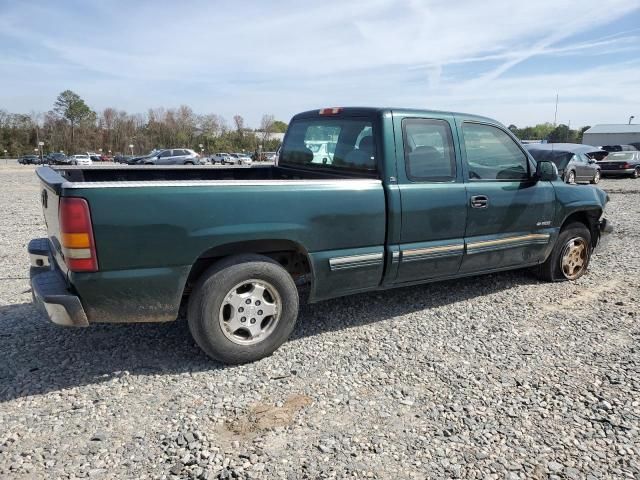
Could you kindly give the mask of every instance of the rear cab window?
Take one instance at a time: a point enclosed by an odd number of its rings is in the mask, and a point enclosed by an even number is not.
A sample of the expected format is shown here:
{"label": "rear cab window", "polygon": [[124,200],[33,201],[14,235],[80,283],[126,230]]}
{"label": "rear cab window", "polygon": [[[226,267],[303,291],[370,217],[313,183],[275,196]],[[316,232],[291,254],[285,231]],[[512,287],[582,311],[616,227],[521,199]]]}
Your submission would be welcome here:
{"label": "rear cab window", "polygon": [[371,177],[378,177],[378,155],[376,145],[376,128],[374,119],[364,116],[319,116],[308,118],[295,118],[289,126],[280,154],[278,165],[284,167],[299,168],[337,173],[349,173],[360,176]]}

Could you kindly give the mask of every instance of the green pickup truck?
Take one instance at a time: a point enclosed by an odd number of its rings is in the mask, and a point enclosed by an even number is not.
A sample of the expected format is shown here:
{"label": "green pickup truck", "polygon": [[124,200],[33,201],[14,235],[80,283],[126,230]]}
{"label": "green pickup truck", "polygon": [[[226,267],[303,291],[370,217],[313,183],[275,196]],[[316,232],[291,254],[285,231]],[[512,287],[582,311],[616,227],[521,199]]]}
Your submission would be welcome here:
{"label": "green pickup truck", "polygon": [[[315,302],[349,294],[533,266],[543,280],[575,280],[585,273],[594,248],[611,228],[602,214],[609,197],[597,187],[568,185],[559,180],[552,162],[536,162],[502,124],[484,117],[437,111],[376,108],[330,108],[300,113],[292,119],[275,165],[249,168],[187,167],[43,167],[37,170],[48,236],[29,243],[33,299],[55,324],[81,326],[102,322],[173,322],[184,311],[196,343],[210,356],[227,363],[249,362],[271,354],[288,338],[295,325],[300,301]],[[321,157],[309,148],[325,142]]]}

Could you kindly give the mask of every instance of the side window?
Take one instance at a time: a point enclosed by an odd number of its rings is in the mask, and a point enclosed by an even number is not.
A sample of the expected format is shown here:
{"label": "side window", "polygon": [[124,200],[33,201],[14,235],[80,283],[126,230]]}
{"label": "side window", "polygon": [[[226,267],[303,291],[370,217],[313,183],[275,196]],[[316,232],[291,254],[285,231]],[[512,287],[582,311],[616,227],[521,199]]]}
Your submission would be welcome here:
{"label": "side window", "polygon": [[402,123],[405,158],[405,167],[408,178],[413,181],[423,181],[446,182],[454,181],[456,176],[456,165],[451,130],[447,121],[432,119],[404,119]]}
{"label": "side window", "polygon": [[495,180],[514,180],[519,181],[528,179],[529,175],[527,158],[516,142],[503,131],[495,126],[465,122],[462,127],[466,154],[466,158],[470,179]]}
{"label": "side window", "polygon": [[163,158],[171,157],[171,150],[166,150],[160,154],[160,157]]}

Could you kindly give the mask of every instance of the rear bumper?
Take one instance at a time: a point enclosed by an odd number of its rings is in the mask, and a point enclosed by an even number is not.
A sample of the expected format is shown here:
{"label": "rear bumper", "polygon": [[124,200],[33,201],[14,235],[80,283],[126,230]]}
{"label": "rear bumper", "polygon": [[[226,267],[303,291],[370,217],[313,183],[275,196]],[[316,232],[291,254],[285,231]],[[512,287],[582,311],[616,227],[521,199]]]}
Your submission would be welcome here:
{"label": "rear bumper", "polygon": [[78,296],[70,292],[63,274],[50,254],[50,248],[48,238],[33,239],[29,244],[28,249],[31,261],[30,276],[31,282],[33,303],[55,324],[66,326],[89,326],[86,314]]}

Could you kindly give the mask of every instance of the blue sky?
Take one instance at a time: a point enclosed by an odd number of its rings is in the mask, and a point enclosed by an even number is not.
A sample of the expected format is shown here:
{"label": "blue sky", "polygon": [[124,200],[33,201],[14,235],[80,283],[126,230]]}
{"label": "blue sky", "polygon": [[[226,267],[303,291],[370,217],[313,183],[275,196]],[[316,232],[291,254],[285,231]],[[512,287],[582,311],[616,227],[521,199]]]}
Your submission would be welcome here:
{"label": "blue sky", "polygon": [[198,113],[217,113],[230,121],[234,114],[241,114],[254,127],[265,112],[287,121],[295,112],[326,106],[395,106],[452,110],[481,114],[521,126],[553,120],[555,97],[559,93],[558,121],[576,126],[600,123],[625,123],[631,114],[640,122],[640,0],[519,1],[379,0],[325,0],[321,2],[277,1],[56,1],[0,0],[0,108],[13,112],[38,112],[50,110],[58,93],[72,88],[97,112],[109,106],[143,114],[149,107],[189,105]]}

